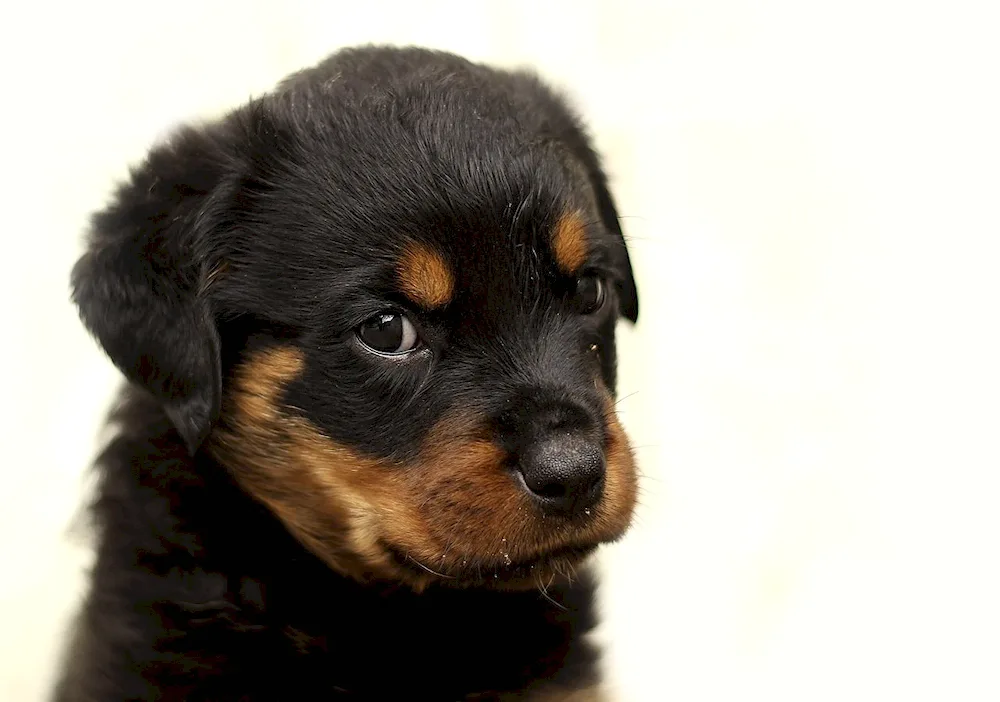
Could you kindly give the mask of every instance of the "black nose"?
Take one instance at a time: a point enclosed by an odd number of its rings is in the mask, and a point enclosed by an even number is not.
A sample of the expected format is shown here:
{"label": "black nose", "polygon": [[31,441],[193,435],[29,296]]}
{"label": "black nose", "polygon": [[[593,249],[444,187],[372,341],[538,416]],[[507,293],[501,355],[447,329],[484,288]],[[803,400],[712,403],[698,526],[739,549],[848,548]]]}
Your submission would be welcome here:
{"label": "black nose", "polygon": [[605,465],[602,449],[588,439],[570,434],[545,437],[532,444],[521,454],[518,466],[526,486],[545,510],[552,513],[575,514],[593,506],[601,496],[604,485]]}

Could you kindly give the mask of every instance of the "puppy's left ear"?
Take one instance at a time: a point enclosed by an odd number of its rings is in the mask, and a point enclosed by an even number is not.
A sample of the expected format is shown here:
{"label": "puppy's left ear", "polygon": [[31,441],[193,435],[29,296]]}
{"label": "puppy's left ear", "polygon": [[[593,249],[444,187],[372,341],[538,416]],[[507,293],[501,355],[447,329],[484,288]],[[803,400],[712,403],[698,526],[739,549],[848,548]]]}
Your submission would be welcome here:
{"label": "puppy's left ear", "polygon": [[514,78],[518,90],[527,92],[537,108],[545,116],[545,126],[582,166],[593,192],[598,213],[605,228],[614,236],[616,241],[614,266],[618,274],[616,285],[620,314],[633,322],[637,321],[639,309],[638,295],[628,251],[620,224],[617,210],[598,156],[594,149],[582,123],[572,112],[563,98],[550,91],[533,73],[519,73]]}
{"label": "puppy's left ear", "polygon": [[600,166],[596,154],[588,147],[590,162],[585,161],[591,185],[594,191],[599,214],[606,229],[614,235],[620,246],[616,248],[614,264],[619,276],[616,286],[621,314],[632,322],[637,322],[639,307],[637,290],[629,255],[616,208],[607,183],[607,178]]}
{"label": "puppy's left ear", "polygon": [[71,273],[73,297],[84,323],[124,375],[159,399],[190,452],[194,452],[206,437],[219,411],[221,395],[220,339],[204,287],[209,271],[207,234],[214,221],[212,212],[225,168],[214,143],[201,133],[190,129],[177,135],[170,143],[155,149],[119,190],[113,204],[94,217],[88,248]]}

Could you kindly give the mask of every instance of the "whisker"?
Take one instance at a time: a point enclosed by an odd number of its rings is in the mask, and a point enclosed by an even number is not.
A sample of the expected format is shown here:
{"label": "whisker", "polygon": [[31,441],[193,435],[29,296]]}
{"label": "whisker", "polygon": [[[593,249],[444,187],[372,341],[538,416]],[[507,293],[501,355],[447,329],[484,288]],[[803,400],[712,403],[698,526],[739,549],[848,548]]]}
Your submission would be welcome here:
{"label": "whisker", "polygon": [[617,399],[613,404],[616,408],[622,402],[634,396],[639,393],[639,389],[632,392]]}
{"label": "whisker", "polygon": [[406,555],[406,559],[411,561],[421,568],[430,573],[439,577],[446,579],[454,579],[454,576],[450,576],[436,571],[422,563],[408,553]]}
{"label": "whisker", "polygon": [[[548,593],[548,586],[542,584],[540,576],[536,573],[534,577],[537,587],[543,598],[558,608],[563,611],[569,611],[566,607],[552,598]],[[550,578],[549,585],[552,581]]]}

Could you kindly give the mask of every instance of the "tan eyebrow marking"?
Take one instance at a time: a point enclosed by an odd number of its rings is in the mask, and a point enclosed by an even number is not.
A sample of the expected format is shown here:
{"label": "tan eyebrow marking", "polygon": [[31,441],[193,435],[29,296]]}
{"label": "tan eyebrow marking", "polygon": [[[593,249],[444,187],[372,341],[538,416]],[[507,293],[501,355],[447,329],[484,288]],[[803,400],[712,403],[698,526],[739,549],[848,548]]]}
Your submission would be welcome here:
{"label": "tan eyebrow marking", "polygon": [[586,237],[586,227],[581,211],[572,211],[563,214],[556,223],[552,233],[551,243],[554,257],[558,266],[565,274],[576,274],[587,259],[588,245]]}
{"label": "tan eyebrow marking", "polygon": [[416,304],[429,309],[440,307],[451,301],[454,291],[454,276],[447,262],[440,253],[423,244],[410,243],[406,248],[398,263],[397,272],[402,292]]}

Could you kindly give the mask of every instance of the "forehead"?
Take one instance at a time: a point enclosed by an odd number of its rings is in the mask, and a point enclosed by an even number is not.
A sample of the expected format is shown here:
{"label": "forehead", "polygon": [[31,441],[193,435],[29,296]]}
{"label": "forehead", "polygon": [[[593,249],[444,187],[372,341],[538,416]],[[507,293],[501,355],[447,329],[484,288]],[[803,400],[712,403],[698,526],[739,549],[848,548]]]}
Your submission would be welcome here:
{"label": "forehead", "polygon": [[[327,154],[324,145],[305,142],[296,144],[304,153],[298,163],[284,158],[245,179],[239,198],[243,229],[263,245],[280,247],[293,257],[298,250],[344,263],[377,261],[383,252],[397,258],[408,242],[418,242],[440,252],[454,262],[511,261],[526,249],[534,256],[559,256],[568,271],[580,262],[584,241],[599,233],[592,192],[583,175],[554,154],[524,152],[508,159],[472,153],[451,154],[455,159],[447,160],[444,153],[432,164],[400,156],[397,152],[371,166],[372,155],[352,153]],[[552,249],[553,233],[558,232],[557,249]],[[273,160],[273,154],[266,152],[260,160]]]}

